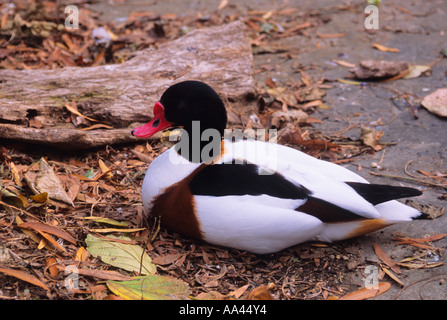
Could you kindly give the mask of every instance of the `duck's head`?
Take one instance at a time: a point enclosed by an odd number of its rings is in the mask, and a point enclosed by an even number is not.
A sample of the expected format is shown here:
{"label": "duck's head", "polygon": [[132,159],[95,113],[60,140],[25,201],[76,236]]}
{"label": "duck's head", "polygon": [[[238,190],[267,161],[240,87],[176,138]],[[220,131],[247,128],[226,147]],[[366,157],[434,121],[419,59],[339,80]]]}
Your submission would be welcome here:
{"label": "duck's head", "polygon": [[191,133],[193,122],[199,121],[201,133],[207,129],[213,129],[218,130],[221,136],[223,136],[227,121],[226,111],[223,103],[218,94],[208,85],[202,82],[196,81],[185,81],[173,85],[166,90],[162,95],[159,101],[155,105],[153,110],[154,114],[154,118],[147,124],[133,130],[132,134],[137,137],[146,138],[150,137],[156,133],[171,127],[182,127],[186,132]]}

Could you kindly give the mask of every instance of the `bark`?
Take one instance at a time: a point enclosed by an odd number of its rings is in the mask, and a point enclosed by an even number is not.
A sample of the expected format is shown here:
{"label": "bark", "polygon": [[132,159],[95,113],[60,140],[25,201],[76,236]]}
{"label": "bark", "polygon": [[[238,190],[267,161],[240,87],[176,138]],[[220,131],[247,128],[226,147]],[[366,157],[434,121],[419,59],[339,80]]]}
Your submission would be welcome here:
{"label": "bark", "polygon": [[[226,103],[230,112],[236,108],[231,102],[243,107],[246,98],[254,95],[253,62],[250,43],[245,26],[242,22],[237,21],[226,25],[195,30],[176,40],[162,44],[158,48],[139,51],[129,60],[119,65],[107,65],[85,68],[73,67],[51,70],[0,70],[0,139],[4,139],[44,144],[64,149],[74,149],[94,147],[110,144],[128,142],[136,140],[130,133],[130,128],[150,120],[152,116],[152,107],[169,85],[185,80],[199,80],[210,84],[221,96]],[[98,121],[90,124],[105,124],[114,128],[83,131],[71,122],[66,120],[73,116],[65,106],[74,100],[80,114]],[[233,114],[229,119],[240,119]]]}

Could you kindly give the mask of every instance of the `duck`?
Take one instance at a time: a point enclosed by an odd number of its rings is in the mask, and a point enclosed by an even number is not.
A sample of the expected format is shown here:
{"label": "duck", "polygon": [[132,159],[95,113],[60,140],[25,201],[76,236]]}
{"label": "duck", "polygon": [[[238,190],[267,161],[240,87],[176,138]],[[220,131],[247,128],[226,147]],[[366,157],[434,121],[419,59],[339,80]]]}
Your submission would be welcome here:
{"label": "duck", "polygon": [[202,81],[189,80],[176,83],[166,89],[154,106],[152,121],[131,131],[133,135],[140,138],[148,138],[163,130],[175,128],[178,134],[168,138],[176,143],[153,160],[148,167],[141,188],[142,203],[146,214],[159,218],[162,226],[178,235],[213,245],[260,254],[274,253],[305,242],[315,241],[331,243],[360,236],[394,224],[406,222],[424,217],[423,213],[396,200],[402,198],[418,196],[423,193],[415,188],[371,183],[356,173],[340,165],[316,158],[294,148],[266,139],[242,136],[227,128],[227,113],[223,101],[212,87]]}

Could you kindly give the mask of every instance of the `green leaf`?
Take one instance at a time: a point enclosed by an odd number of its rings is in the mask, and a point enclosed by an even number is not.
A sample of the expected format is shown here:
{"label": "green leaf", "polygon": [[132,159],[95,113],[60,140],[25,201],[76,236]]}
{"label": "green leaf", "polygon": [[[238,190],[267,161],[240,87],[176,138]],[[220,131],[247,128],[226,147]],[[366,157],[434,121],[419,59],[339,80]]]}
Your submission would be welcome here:
{"label": "green leaf", "polygon": [[[115,241],[110,241],[103,238],[98,238],[91,235],[88,235],[86,239],[87,247],[88,252],[94,256],[100,258],[103,262],[128,271],[140,273],[144,275],[153,274],[156,272],[156,267],[152,262],[151,258],[147,254],[141,247],[137,245],[127,244]],[[130,240],[129,238],[123,237],[114,239],[121,239]]]}
{"label": "green leaf", "polygon": [[85,173],[85,177],[89,179],[93,179],[95,176],[95,174],[93,168],[91,168]]}
{"label": "green leaf", "polygon": [[174,300],[189,299],[188,297],[190,293],[188,284],[180,280],[157,275],[137,277],[133,280],[127,281],[107,281],[107,285],[112,292],[127,300]]}

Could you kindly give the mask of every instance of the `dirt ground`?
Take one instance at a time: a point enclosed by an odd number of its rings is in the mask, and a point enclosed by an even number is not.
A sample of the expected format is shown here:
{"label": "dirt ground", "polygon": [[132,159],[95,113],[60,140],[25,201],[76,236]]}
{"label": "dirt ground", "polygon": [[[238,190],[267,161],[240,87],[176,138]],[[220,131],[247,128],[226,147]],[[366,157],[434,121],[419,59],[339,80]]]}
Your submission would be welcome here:
{"label": "dirt ground", "polygon": [[[447,174],[447,131],[446,120],[431,113],[420,106],[420,100],[430,92],[447,86],[447,59],[441,59],[441,50],[447,48],[447,6],[443,0],[424,2],[398,0],[382,2],[379,7],[379,29],[367,31],[364,25],[366,3],[362,1],[228,1],[227,5],[217,13],[221,17],[254,17],[266,20],[266,14],[272,11],[272,21],[281,25],[312,23],[287,37],[264,36],[254,47],[254,75],[259,91],[264,93],[273,87],[291,87],[302,82],[320,83],[324,92],[314,100],[322,99],[324,107],[313,108],[310,115],[314,120],[309,127],[301,128],[310,131],[309,136],[322,137],[335,143],[355,145],[361,140],[361,127],[371,127],[383,133],[381,141],[389,144],[377,151],[361,149],[339,162],[374,183],[411,186],[424,191],[424,195],[413,199],[414,203],[436,213],[442,212],[446,205],[446,181],[430,178],[423,172]],[[178,254],[176,262],[159,264],[160,273],[180,278],[191,285],[193,295],[215,292],[225,295],[248,284],[252,288],[273,283],[272,296],[277,299],[334,299],[364,287],[367,276],[364,272],[368,266],[377,267],[380,282],[390,283],[392,288],[372,299],[434,299],[447,299],[446,281],[447,275],[446,256],[447,238],[429,243],[431,249],[398,243],[394,237],[397,233],[412,239],[447,233],[447,218],[445,214],[435,219],[421,220],[388,228],[351,240],[328,245],[303,244],[266,257],[199,244],[161,230],[152,244],[152,258],[169,254]],[[98,2],[87,6],[99,14],[98,19],[105,22],[125,19],[131,12],[150,11],[162,15],[197,16],[199,11],[203,19],[216,14],[220,1],[150,1],[137,0],[133,1]],[[380,60],[404,61],[410,64],[427,65],[434,63],[430,72],[413,79],[400,79],[388,82],[365,82],[361,84],[337,81],[350,75],[350,69],[333,61],[340,60],[357,65],[361,60]],[[0,274],[0,296],[20,298],[48,298],[45,292]],[[123,160],[124,154],[131,154],[132,146],[119,146],[78,157],[85,162],[99,158]],[[415,263],[412,267],[408,264],[397,274],[379,259],[374,244],[378,246],[394,261]],[[139,205],[136,199],[133,205],[124,208],[125,214],[133,221],[137,220],[131,212]],[[385,52],[372,47],[375,42],[390,48],[398,48],[400,52]],[[42,259],[29,252],[26,261],[36,259],[35,268],[39,268]],[[119,219],[116,207],[110,205],[108,217]],[[50,298],[74,299],[58,290]],[[142,181],[142,173],[134,176],[136,184],[133,190],[137,191]],[[53,160],[68,161],[63,157],[55,154]],[[30,157],[37,158],[40,151],[33,150]],[[265,28],[281,26],[257,24]],[[434,183],[444,184],[435,188]],[[179,267],[180,262],[187,267]]]}

